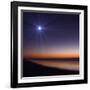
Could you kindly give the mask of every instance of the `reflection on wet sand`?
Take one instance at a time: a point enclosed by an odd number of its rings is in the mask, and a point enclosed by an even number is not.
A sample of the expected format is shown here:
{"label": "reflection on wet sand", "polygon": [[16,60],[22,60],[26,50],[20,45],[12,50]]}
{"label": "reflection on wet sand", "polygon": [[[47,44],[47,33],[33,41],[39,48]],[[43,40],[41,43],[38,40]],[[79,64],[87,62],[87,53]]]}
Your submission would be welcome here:
{"label": "reflection on wet sand", "polygon": [[37,64],[38,64],[49,67],[54,68],[60,69],[71,70],[79,71],[79,62],[77,61],[69,61],[71,60],[67,61],[69,60],[65,61],[64,60],[62,61],[58,60],[60,61],[50,60],[29,60],[31,61]]}

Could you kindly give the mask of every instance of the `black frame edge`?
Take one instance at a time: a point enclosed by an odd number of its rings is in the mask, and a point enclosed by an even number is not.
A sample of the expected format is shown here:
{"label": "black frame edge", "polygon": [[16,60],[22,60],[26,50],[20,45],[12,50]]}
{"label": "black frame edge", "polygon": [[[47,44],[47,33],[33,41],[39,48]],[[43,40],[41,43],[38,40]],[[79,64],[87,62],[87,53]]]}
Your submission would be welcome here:
{"label": "black frame edge", "polygon": [[17,76],[18,78],[17,73],[17,67],[18,69],[17,65],[18,67],[17,62],[18,58],[17,60],[18,54],[17,55],[18,51],[17,53],[18,47],[17,45],[19,44],[17,43],[18,41],[18,37],[17,32],[18,34],[17,27],[17,15],[18,17],[17,12],[17,7],[14,2],[11,2],[11,88],[16,88],[18,83],[17,84],[18,79]]}
{"label": "black frame edge", "polygon": [[84,9],[84,82],[87,83],[88,83],[88,27],[87,29],[88,25],[88,8],[87,5]]}
{"label": "black frame edge", "polygon": [[66,4],[62,4],[54,3],[50,3],[36,2],[26,2],[22,1],[24,2],[20,1],[12,1],[12,3],[13,3],[17,6],[28,6],[26,7],[31,6],[40,7],[44,7],[48,8],[46,7],[50,8],[48,7],[57,8],[63,8],[67,7],[67,9],[79,9],[80,10],[81,9],[82,10],[86,8],[88,6],[86,5],[80,5]]}

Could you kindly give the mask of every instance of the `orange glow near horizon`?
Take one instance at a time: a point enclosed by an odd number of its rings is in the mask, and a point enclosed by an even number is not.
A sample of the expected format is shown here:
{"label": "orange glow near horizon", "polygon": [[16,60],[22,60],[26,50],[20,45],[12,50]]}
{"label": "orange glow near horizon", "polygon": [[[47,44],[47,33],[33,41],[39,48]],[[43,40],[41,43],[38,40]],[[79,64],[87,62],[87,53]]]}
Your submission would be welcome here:
{"label": "orange glow near horizon", "polygon": [[54,52],[56,53],[52,52],[50,53],[28,53],[24,54],[24,58],[42,58],[40,59],[45,58],[43,59],[48,58],[48,59],[51,58],[57,58],[55,59],[62,58],[79,58],[79,52],[66,52],[58,53]]}

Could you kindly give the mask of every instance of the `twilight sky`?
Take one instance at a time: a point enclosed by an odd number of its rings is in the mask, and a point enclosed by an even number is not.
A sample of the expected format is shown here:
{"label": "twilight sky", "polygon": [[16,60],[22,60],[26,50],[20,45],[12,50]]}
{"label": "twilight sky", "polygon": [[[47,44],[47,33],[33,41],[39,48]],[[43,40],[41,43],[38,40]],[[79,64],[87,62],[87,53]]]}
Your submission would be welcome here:
{"label": "twilight sky", "polygon": [[27,12],[23,12],[23,45],[24,55],[34,56],[38,57],[40,56],[45,57],[45,55],[48,57],[68,57],[72,56],[71,57],[75,56],[75,57],[79,56],[79,15],[75,14],[63,14],[47,13],[43,13]]}

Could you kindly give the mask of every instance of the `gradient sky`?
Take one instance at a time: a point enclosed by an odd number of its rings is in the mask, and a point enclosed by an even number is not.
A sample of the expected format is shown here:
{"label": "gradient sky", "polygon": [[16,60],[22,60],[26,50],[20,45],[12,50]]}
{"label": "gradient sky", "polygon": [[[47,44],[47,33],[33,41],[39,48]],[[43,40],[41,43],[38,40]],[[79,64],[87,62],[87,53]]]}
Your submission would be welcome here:
{"label": "gradient sky", "polygon": [[[79,56],[79,15],[75,14],[63,14],[47,13],[41,13],[37,12],[39,13],[31,12],[23,12],[23,47],[24,55],[29,55],[33,56],[33,54],[37,56],[38,54],[39,56],[42,55],[50,56],[54,55],[61,56],[59,55],[66,56],[64,55],[71,56],[69,55],[74,56]],[[41,28],[41,30],[38,29],[39,25]]]}

